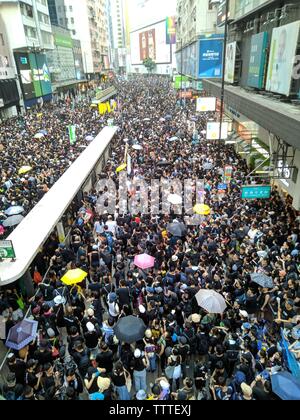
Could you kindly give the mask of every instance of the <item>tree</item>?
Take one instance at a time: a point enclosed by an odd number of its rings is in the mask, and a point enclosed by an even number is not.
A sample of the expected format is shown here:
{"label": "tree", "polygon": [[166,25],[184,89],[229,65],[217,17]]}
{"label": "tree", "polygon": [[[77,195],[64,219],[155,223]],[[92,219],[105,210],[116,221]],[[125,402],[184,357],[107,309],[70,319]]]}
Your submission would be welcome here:
{"label": "tree", "polygon": [[152,72],[155,68],[156,67],[156,63],[150,58],[146,58],[145,60],[144,58],[143,64],[146,68],[149,74],[152,73]]}

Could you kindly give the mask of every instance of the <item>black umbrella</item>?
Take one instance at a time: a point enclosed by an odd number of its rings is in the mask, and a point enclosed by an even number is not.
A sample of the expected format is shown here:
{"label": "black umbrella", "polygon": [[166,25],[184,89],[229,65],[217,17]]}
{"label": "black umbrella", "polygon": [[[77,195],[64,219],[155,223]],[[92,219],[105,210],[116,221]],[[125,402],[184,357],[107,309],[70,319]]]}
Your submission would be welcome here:
{"label": "black umbrella", "polygon": [[167,166],[172,165],[172,163],[167,161],[161,161],[156,165],[161,166]]}
{"label": "black umbrella", "polygon": [[115,334],[119,341],[125,343],[130,344],[134,343],[143,339],[146,329],[146,327],[142,319],[132,316],[128,316],[120,319],[114,329]]}
{"label": "black umbrella", "polygon": [[167,231],[170,233],[174,236],[179,237],[185,236],[187,230],[185,225],[182,223],[172,223],[167,225]]}
{"label": "black umbrella", "polygon": [[263,273],[255,273],[251,274],[251,281],[257,284],[263,288],[271,289],[275,286],[274,285],[272,278]]}

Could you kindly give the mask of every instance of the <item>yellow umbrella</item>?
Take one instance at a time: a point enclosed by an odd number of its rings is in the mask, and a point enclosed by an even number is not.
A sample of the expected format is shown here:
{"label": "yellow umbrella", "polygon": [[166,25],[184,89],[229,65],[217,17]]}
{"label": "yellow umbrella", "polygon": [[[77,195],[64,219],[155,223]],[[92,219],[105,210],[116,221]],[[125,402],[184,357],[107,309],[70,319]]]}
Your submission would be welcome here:
{"label": "yellow umbrella", "polygon": [[28,166],[24,166],[22,167],[21,167],[18,173],[20,175],[26,174],[27,173],[32,170],[32,167]]}
{"label": "yellow umbrella", "polygon": [[123,171],[127,168],[127,164],[125,163],[123,164],[116,169],[117,174],[118,173]]}
{"label": "yellow umbrella", "polygon": [[195,213],[199,215],[206,216],[210,215],[211,211],[210,207],[204,204],[197,204],[193,209]]}
{"label": "yellow umbrella", "polygon": [[63,276],[61,280],[65,285],[70,286],[80,283],[87,277],[87,273],[80,269],[73,269],[75,270],[70,270]]}

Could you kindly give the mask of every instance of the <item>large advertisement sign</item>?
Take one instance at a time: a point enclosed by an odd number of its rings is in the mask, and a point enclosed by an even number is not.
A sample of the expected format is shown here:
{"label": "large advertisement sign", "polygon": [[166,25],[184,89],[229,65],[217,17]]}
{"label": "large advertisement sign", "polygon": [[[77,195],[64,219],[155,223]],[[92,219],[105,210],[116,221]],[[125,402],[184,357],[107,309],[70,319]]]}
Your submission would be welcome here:
{"label": "large advertisement sign", "polygon": [[201,97],[197,99],[197,112],[215,112],[216,110],[216,98],[214,97]]}
{"label": "large advertisement sign", "polygon": [[273,29],[270,54],[266,90],[284,95],[289,96],[291,89],[292,78],[299,35],[300,21],[299,21],[277,28]]}
{"label": "large advertisement sign", "polygon": [[199,78],[222,78],[223,51],[223,39],[201,39],[199,45]]}
{"label": "large advertisement sign", "polygon": [[251,46],[251,50],[249,67],[248,80],[248,86],[260,89],[264,88],[264,83],[266,63],[266,55],[268,44],[268,32],[263,32],[252,37]]}
{"label": "large advertisement sign", "polygon": [[140,30],[135,31],[130,33],[131,45],[131,61],[132,65],[141,65],[146,58],[151,58],[158,64],[171,64],[171,45],[166,44],[166,24],[164,19],[163,21]]}
{"label": "large advertisement sign", "polygon": [[155,61],[156,57],[156,46],[155,33],[155,29],[151,29],[153,30],[146,31],[139,34],[140,50],[140,60],[143,61],[148,58],[150,58]]}
{"label": "large advertisement sign", "polygon": [[166,20],[166,44],[168,45],[172,45],[176,44],[176,17],[167,17]]}
{"label": "large advertisement sign", "polygon": [[[220,123],[218,122],[208,122],[207,127],[207,140],[218,140],[220,136]],[[221,136],[221,140],[226,140],[228,137],[229,124],[223,122],[222,125]]]}
{"label": "large advertisement sign", "polygon": [[234,83],[235,79],[235,70],[236,58],[237,46],[237,42],[232,42],[227,45],[226,54],[226,62],[225,81],[228,83]]}
{"label": "large advertisement sign", "polygon": [[271,199],[272,187],[268,185],[247,185],[242,187],[242,199],[250,200],[259,199]]}
{"label": "large advertisement sign", "polygon": [[30,65],[29,56],[27,53],[20,53],[18,52],[14,54],[14,55],[18,72],[20,76],[21,85],[23,93],[24,98],[25,100],[29,100],[35,98],[35,91],[33,81],[33,76]]}
{"label": "large advertisement sign", "polygon": [[51,94],[52,90],[49,68],[47,62],[45,54],[24,53],[16,52],[14,55],[21,82],[24,98],[26,100],[28,100]]}
{"label": "large advertisement sign", "polygon": [[33,81],[35,93],[35,97],[40,97],[46,95],[52,94],[52,88],[49,68],[47,62],[46,55],[42,54],[29,54],[30,65],[33,76]]}

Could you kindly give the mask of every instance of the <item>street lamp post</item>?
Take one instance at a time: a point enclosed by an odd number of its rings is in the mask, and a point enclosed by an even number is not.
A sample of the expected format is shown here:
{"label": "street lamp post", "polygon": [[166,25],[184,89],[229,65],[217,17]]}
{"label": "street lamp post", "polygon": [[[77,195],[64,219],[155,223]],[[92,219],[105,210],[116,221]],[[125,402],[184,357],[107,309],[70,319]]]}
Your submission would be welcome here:
{"label": "street lamp post", "polygon": [[221,102],[220,119],[219,140],[223,139],[222,138],[222,129],[223,123],[224,109],[225,89],[225,82],[226,62],[226,53],[227,47],[228,27],[228,26],[229,4],[230,0],[226,0],[226,9],[225,28],[224,39],[223,60],[223,72],[222,77],[221,98]]}
{"label": "street lamp post", "polygon": [[181,105],[181,109],[183,106],[183,95],[182,97],[183,91],[183,41],[181,37],[181,87],[180,91],[181,99],[180,103]]}

